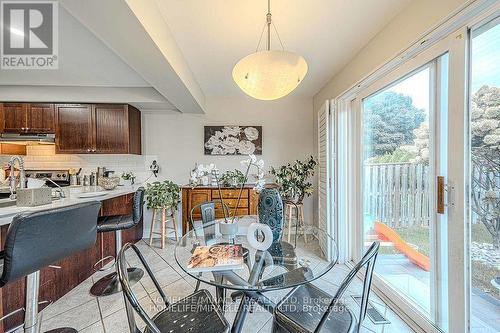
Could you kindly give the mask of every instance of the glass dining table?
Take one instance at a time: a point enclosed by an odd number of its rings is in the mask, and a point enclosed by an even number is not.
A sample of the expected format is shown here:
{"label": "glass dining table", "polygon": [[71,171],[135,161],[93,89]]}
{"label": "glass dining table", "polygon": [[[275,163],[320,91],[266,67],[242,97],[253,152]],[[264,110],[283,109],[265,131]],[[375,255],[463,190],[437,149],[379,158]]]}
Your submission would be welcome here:
{"label": "glass dining table", "polygon": [[[252,302],[256,302],[267,311],[273,313],[275,305],[265,294],[269,291],[286,289],[296,287],[313,281],[325,274],[338,262],[338,251],[336,243],[328,233],[314,226],[305,227],[305,233],[297,238],[294,234],[290,243],[286,241],[284,237],[272,243],[268,250],[259,250],[251,246],[247,238],[247,229],[250,223],[257,222],[257,216],[246,216],[238,219],[238,232],[234,237],[228,237],[220,234],[218,228],[218,221],[203,226],[199,225],[187,233],[177,242],[174,253],[176,261],[180,268],[197,281],[216,287],[216,294],[217,302],[223,312],[226,289],[234,291],[233,295],[241,296],[241,300],[232,327],[232,332],[240,332]],[[242,245],[245,265],[244,269],[218,271],[193,272],[188,269],[188,264],[194,249],[198,246],[229,244]],[[210,239],[207,245],[206,238]]]}

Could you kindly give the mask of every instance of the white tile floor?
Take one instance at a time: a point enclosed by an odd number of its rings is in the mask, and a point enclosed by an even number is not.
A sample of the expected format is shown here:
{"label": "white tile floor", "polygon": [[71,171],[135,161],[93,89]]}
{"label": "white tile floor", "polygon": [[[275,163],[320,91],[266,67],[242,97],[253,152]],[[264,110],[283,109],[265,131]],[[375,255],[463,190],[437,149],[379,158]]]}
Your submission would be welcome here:
{"label": "white tile floor", "polygon": [[[123,298],[121,293],[105,297],[96,298],[89,294],[89,290],[93,282],[109,272],[97,272],[66,295],[43,311],[40,316],[42,332],[58,327],[69,326],[86,333],[128,333],[128,327]],[[193,292],[195,284],[195,280],[184,273],[176,264],[173,253],[174,244],[171,240],[165,250],[155,247],[149,247],[143,240],[137,244],[146,259],[150,264],[160,284],[169,298],[174,301]],[[367,333],[414,332],[376,296],[372,293],[370,299],[375,305],[392,323],[387,325],[375,325],[367,318],[364,322],[364,327],[362,331]],[[262,333],[271,332],[272,324],[272,315],[258,306],[253,314],[248,314],[242,332]],[[155,313],[155,304],[161,304],[150,279],[145,276],[133,288],[140,302],[148,312]],[[314,283],[333,295],[341,280],[347,273],[347,267],[338,264],[335,268]],[[360,294],[362,285],[360,280],[356,280],[346,297],[347,301],[356,312],[358,308],[349,296],[352,294]],[[229,303],[226,317],[231,324],[238,307],[237,303]],[[268,297],[277,302],[287,291],[267,292]],[[214,294],[215,289],[205,285],[205,288]]]}

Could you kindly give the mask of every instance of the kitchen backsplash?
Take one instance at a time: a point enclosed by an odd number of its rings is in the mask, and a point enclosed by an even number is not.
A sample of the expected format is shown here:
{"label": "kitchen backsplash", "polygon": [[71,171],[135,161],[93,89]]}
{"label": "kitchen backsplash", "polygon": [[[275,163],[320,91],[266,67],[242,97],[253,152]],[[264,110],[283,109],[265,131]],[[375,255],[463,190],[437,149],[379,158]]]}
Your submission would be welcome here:
{"label": "kitchen backsplash", "polygon": [[[123,172],[127,172],[132,171],[136,176],[139,183],[147,179],[151,174],[149,167],[151,163],[157,157],[148,155],[119,155],[115,154],[111,155],[75,155],[55,154],[55,145],[35,145],[33,146],[27,146],[27,155],[23,156],[25,163],[25,168],[35,170],[55,170],[59,169],[82,168],[82,174],[89,174],[100,166],[104,166],[109,170],[114,170],[117,176]],[[8,163],[10,156],[0,156],[0,163],[4,166]]]}

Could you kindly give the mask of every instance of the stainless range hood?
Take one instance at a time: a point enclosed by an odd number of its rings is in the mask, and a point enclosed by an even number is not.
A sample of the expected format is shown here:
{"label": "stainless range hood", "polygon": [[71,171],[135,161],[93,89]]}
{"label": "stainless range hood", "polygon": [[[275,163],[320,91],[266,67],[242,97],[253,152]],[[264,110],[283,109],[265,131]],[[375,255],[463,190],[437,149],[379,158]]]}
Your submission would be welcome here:
{"label": "stainless range hood", "polygon": [[29,134],[9,133],[2,133],[0,136],[0,142],[27,142],[48,143],[55,143],[55,134]]}

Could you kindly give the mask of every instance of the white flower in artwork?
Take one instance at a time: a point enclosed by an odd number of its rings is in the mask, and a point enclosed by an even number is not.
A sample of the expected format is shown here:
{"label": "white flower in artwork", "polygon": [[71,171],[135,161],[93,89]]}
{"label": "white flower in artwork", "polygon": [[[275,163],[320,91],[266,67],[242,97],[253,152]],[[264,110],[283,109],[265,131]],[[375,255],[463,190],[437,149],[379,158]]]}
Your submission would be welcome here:
{"label": "white flower in artwork", "polygon": [[216,131],[212,137],[212,138],[214,137],[216,139],[224,139],[226,136],[225,132],[224,134],[223,131]]}
{"label": "white flower in artwork", "polygon": [[257,129],[253,127],[248,127],[244,129],[244,133],[246,137],[249,141],[253,141],[258,139],[259,137],[259,133]]}
{"label": "white flower in artwork", "polygon": [[229,136],[223,141],[221,145],[224,150],[229,154],[233,154],[236,152],[236,148],[238,147],[239,142],[238,138]]}
{"label": "white flower in artwork", "polygon": [[236,137],[240,135],[241,129],[239,126],[224,126],[224,127],[221,132],[227,136],[232,136]]}
{"label": "white flower in artwork", "polygon": [[211,155],[224,155],[226,154],[224,150],[220,147],[214,147],[211,152]]}
{"label": "white flower in artwork", "polygon": [[253,154],[256,148],[254,144],[251,141],[243,140],[241,141],[240,141],[237,148],[240,154]]}
{"label": "white flower in artwork", "polygon": [[205,147],[209,149],[213,149],[213,148],[221,145],[222,141],[214,136],[213,136],[208,139],[209,140],[205,143]]}

